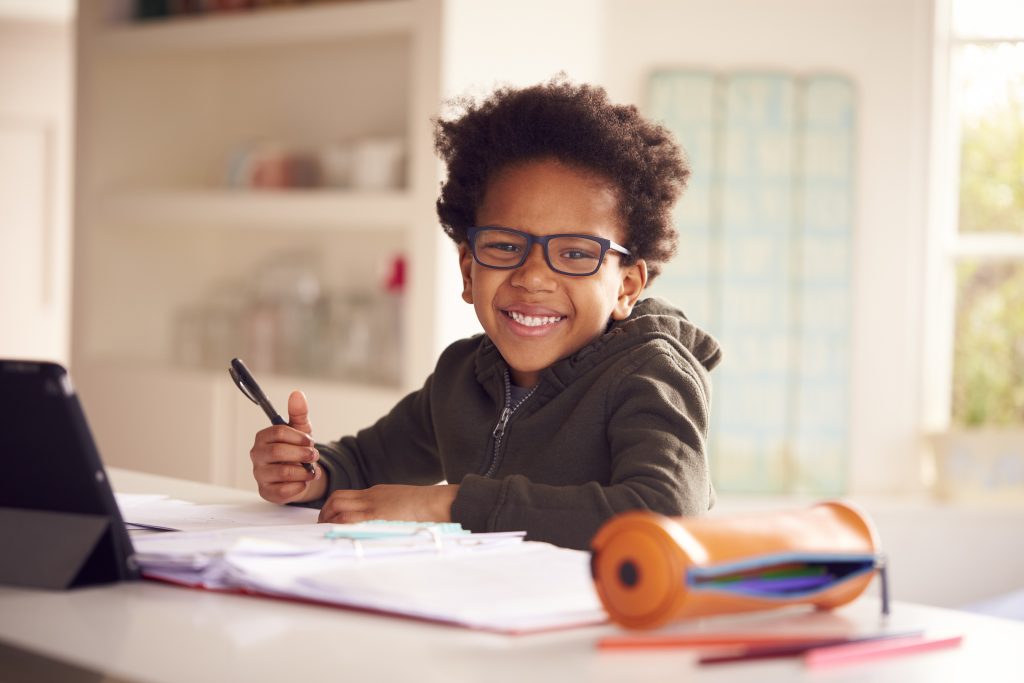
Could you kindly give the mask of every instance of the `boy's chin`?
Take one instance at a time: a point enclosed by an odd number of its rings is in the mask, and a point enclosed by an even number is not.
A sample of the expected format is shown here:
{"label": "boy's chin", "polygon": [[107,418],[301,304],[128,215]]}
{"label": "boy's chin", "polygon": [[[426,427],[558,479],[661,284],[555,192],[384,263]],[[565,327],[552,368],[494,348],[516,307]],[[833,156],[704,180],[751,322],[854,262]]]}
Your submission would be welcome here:
{"label": "boy's chin", "polygon": [[566,358],[573,355],[587,344],[581,345],[577,348],[567,349],[565,344],[545,344],[546,340],[534,339],[509,339],[496,335],[490,337],[495,344],[503,358],[510,368],[520,373],[538,373]]}
{"label": "boy's chin", "polygon": [[513,374],[532,374],[540,372],[558,360],[554,358],[548,359],[545,357],[529,356],[524,355],[521,351],[518,353],[513,349],[503,348],[501,344],[497,345],[499,353],[500,353]]}

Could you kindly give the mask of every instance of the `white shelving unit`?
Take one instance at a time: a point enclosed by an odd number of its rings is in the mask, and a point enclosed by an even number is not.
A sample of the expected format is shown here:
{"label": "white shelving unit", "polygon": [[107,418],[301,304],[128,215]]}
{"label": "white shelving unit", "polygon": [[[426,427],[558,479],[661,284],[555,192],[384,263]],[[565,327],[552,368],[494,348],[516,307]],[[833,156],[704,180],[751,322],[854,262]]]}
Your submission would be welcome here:
{"label": "white shelving unit", "polygon": [[[83,3],[78,21],[77,162],[73,371],[107,463],[233,485],[252,486],[246,454],[265,418],[236,391],[224,370],[231,355],[245,356],[247,327],[235,324],[237,352],[183,361],[180,348],[202,346],[182,323],[188,312],[210,308],[203,320],[215,319],[226,291],[245,312],[277,262],[298,262],[318,281],[322,296],[379,297],[389,260],[401,254],[407,263],[406,287],[393,330],[417,330],[417,334],[367,341],[396,353],[399,372],[377,382],[357,373],[320,371],[311,360],[303,367],[253,368],[281,411],[291,388],[305,389],[327,440],[370,424],[430,373],[440,334],[432,326],[445,302],[436,295],[437,269],[452,256],[441,240],[432,207],[440,173],[432,156],[431,121],[440,102],[438,32],[442,3],[412,0],[346,2],[140,22],[132,19],[132,2]],[[230,188],[225,180],[229,158],[242,147],[262,142],[313,150],[365,136],[400,136],[406,141],[405,186],[391,190],[320,189],[271,190]]]}
{"label": "white shelving unit", "polygon": [[412,203],[409,193],[401,191],[372,192],[301,190],[281,190],[169,189],[165,190],[142,190],[113,194],[102,203],[98,210],[98,218],[104,224],[150,225],[166,229],[206,223],[229,227],[280,230],[343,230],[346,224],[376,231],[401,233],[412,212]]}
{"label": "white shelving unit", "polygon": [[[461,302],[455,248],[438,227],[434,206],[442,170],[433,152],[433,121],[448,95],[488,90],[497,82],[537,82],[574,65],[598,60],[594,40],[573,55],[566,33],[600,21],[585,17],[596,5],[589,0],[566,0],[555,8],[540,0],[496,4],[446,0],[355,0],[163,20],[134,21],[132,0],[81,2],[77,22],[77,63],[72,370],[107,464],[251,488],[247,451],[266,418],[231,385],[225,369],[231,356],[245,357],[281,412],[293,387],[308,392],[317,437],[326,441],[370,425],[407,392],[420,387],[446,343],[478,330],[470,308]],[[364,329],[362,346],[397,362],[397,373],[340,371],[321,360],[335,348],[327,331],[288,322],[280,329],[310,345],[301,363],[261,368],[259,354],[247,350],[255,337],[251,301],[280,274],[281,263],[314,275],[323,296],[309,310],[337,298],[372,299],[374,310],[398,310],[392,324]],[[356,139],[381,136],[405,139],[405,186],[384,192],[341,189],[252,190],[229,187],[227,171],[240,150],[259,144],[311,150]],[[380,294],[387,267],[399,253],[406,261],[406,286],[401,302]],[[214,343],[203,329],[233,320],[234,337]],[[485,40],[480,28],[502,27]]]}

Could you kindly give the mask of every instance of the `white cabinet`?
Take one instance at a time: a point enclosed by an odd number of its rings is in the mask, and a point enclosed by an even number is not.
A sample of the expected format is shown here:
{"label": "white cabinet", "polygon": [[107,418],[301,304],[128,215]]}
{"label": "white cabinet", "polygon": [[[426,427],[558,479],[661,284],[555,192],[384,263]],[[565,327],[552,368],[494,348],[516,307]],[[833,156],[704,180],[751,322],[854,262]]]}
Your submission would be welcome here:
{"label": "white cabinet", "polygon": [[[132,1],[81,2],[77,26],[77,67],[72,368],[106,463],[231,485],[248,484],[247,450],[265,418],[231,384],[225,369],[231,356],[244,357],[281,412],[293,387],[309,392],[320,439],[330,439],[372,423],[406,392],[420,386],[446,343],[477,330],[471,308],[461,301],[455,248],[438,226],[434,206],[443,171],[433,152],[433,122],[448,95],[489,90],[497,82],[537,81],[574,66],[566,33],[596,23],[601,3],[573,0],[553,10],[540,1],[482,4],[460,0],[369,0],[313,4],[164,20],[132,21]],[[349,142],[367,140],[404,140],[401,185],[307,186],[308,176],[292,173],[300,188],[252,189],[250,183],[276,185],[281,167],[268,162],[285,152],[361,168]],[[405,259],[406,279],[401,297],[383,287],[397,255]],[[576,64],[597,60],[594,38],[579,53]]]}

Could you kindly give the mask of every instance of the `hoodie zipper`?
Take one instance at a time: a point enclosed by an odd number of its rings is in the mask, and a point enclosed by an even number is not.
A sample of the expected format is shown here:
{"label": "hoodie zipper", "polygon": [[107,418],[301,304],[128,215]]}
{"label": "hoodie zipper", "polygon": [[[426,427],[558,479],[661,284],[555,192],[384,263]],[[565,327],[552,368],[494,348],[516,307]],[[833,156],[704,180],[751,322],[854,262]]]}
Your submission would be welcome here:
{"label": "hoodie zipper", "polygon": [[494,446],[491,460],[483,476],[492,478],[500,463],[500,447],[509,422],[514,412],[528,400],[537,389],[537,384],[513,406],[511,402],[511,383],[507,368],[504,373],[504,381],[505,399],[503,408],[497,423],[492,432],[492,436],[494,440]]}

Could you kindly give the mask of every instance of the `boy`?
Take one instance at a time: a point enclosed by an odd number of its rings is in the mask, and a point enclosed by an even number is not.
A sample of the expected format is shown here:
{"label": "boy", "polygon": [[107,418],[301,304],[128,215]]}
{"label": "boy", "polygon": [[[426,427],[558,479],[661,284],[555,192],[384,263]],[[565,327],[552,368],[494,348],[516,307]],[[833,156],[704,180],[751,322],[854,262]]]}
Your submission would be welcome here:
{"label": "boy", "polygon": [[[601,524],[618,512],[643,507],[668,515],[700,515],[714,503],[705,450],[710,396],[708,372],[721,359],[719,345],[664,302],[637,299],[676,249],[670,210],[684,187],[690,170],[667,130],[643,119],[634,108],[610,104],[603,89],[556,80],[526,89],[500,89],[482,103],[463,102],[462,116],[437,123],[436,145],[449,170],[437,204],[441,225],[458,246],[464,301],[472,304],[485,333],[454,343],[443,352],[431,377],[373,426],[332,444],[315,444],[304,395],[294,391],[288,402],[289,424],[259,431],[251,455],[261,496],[272,502],[321,506],[320,521],[343,523],[375,518],[458,522],[472,531],[527,530],[528,538],[583,549]],[[316,462],[314,475],[299,465]]]}

